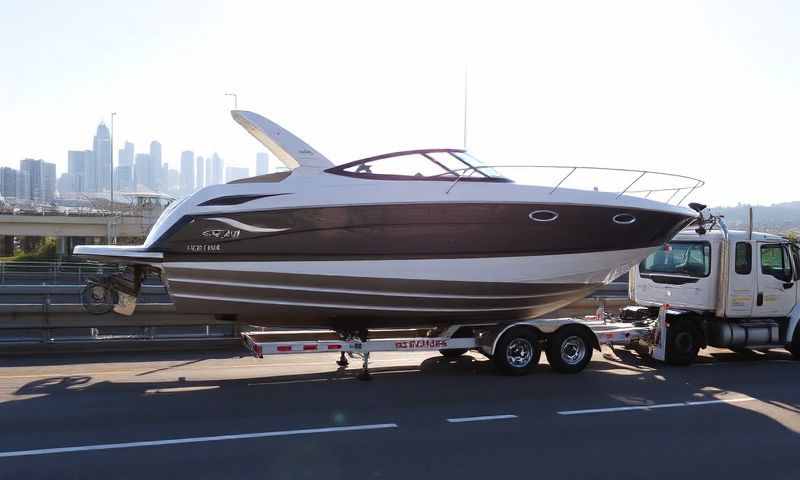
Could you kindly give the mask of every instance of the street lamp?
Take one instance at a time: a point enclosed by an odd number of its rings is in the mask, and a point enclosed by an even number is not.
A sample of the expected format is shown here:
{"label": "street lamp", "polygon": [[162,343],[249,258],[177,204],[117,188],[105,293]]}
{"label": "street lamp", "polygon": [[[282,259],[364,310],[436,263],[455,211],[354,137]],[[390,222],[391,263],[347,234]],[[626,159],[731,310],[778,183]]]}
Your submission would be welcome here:
{"label": "street lamp", "polygon": [[223,95],[228,96],[232,96],[234,100],[234,109],[238,109],[238,98],[236,93],[226,93]]}

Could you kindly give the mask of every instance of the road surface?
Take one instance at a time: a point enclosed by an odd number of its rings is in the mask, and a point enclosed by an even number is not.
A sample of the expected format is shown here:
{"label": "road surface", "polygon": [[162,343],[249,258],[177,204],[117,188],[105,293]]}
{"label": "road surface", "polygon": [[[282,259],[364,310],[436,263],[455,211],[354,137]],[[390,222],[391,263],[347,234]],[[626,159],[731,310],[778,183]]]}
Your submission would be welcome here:
{"label": "road surface", "polygon": [[588,370],[576,375],[555,374],[547,366],[543,355],[540,369],[525,378],[497,375],[490,362],[477,353],[450,360],[433,353],[374,354],[373,382],[355,381],[356,366],[337,373],[332,354],[280,356],[259,360],[230,353],[96,354],[0,359],[0,479],[79,478],[195,479],[468,478],[574,478],[677,479],[698,477],[800,479],[800,365],[782,350],[746,357],[716,349],[692,367],[670,367],[643,360],[625,350],[596,352]]}

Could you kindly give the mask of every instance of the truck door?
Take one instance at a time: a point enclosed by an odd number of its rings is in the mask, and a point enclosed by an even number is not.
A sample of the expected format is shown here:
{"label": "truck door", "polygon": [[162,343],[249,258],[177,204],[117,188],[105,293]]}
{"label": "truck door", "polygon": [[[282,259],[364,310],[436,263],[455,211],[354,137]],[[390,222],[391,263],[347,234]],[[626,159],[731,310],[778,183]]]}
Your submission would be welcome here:
{"label": "truck door", "polygon": [[753,317],[786,317],[794,306],[796,299],[794,269],[788,245],[779,243],[758,243],[758,249],[759,267],[757,279],[757,290],[756,303],[753,309]]}
{"label": "truck door", "polygon": [[753,316],[753,308],[756,302],[757,289],[756,270],[752,266],[758,262],[753,259],[754,242],[748,241],[736,241],[731,243],[731,248],[733,252],[729,269],[729,282],[728,303],[726,315],[733,318],[746,318]]}

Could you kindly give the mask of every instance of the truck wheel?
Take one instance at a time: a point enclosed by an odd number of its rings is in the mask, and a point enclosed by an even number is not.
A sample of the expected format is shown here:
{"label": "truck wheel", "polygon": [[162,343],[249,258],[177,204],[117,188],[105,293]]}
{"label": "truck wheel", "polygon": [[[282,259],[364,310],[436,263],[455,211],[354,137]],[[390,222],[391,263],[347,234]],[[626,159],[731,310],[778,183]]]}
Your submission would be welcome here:
{"label": "truck wheel", "polygon": [[788,349],[792,354],[794,360],[800,360],[800,324],[795,328],[795,332],[793,336],[793,339]]}
{"label": "truck wheel", "polygon": [[675,365],[689,365],[695,360],[699,351],[699,339],[697,334],[691,326],[685,322],[674,322],[668,329],[666,362],[670,364]]}
{"label": "truck wheel", "polygon": [[538,364],[541,352],[538,342],[539,338],[535,330],[523,327],[514,327],[505,332],[498,342],[493,355],[493,359],[498,367],[506,374],[515,375],[523,375],[527,373]]}
{"label": "truck wheel", "polygon": [[439,353],[445,357],[450,358],[452,358],[460,356],[464,354],[469,350],[467,349],[441,349],[443,350],[439,350]]}
{"label": "truck wheel", "polygon": [[591,359],[592,355],[592,339],[587,331],[583,328],[572,326],[564,326],[557,331],[550,337],[549,346],[545,353],[549,363],[553,369],[561,373],[577,373],[583,370],[587,366]]}

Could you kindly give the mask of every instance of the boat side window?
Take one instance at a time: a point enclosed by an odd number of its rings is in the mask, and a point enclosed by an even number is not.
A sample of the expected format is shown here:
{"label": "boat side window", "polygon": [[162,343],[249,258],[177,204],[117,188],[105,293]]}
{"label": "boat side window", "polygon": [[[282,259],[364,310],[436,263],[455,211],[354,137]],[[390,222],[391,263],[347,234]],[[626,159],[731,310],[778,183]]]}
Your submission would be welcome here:
{"label": "boat side window", "polygon": [[698,278],[706,277],[710,274],[711,260],[711,245],[707,242],[671,242],[642,261],[639,267],[640,274],[646,276],[650,274],[667,274],[680,275]]}
{"label": "boat side window", "polygon": [[793,270],[787,249],[782,244],[768,244],[761,246],[760,250],[761,260],[761,270],[762,274],[769,275],[779,280],[786,281],[790,281],[793,277]]}
{"label": "boat side window", "polygon": [[750,243],[746,242],[737,242],[735,249],[735,273],[743,275],[747,275],[751,273],[752,265],[752,247]]}

